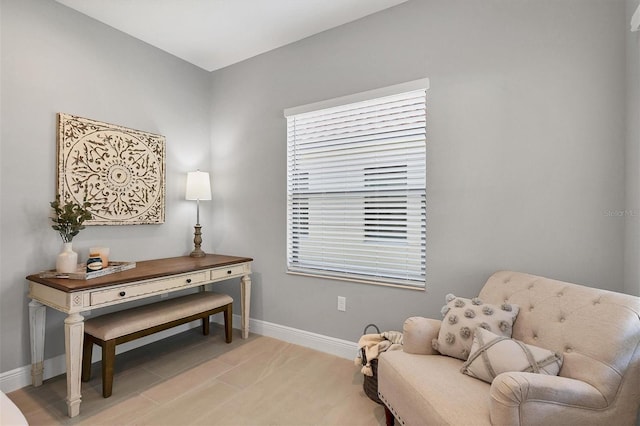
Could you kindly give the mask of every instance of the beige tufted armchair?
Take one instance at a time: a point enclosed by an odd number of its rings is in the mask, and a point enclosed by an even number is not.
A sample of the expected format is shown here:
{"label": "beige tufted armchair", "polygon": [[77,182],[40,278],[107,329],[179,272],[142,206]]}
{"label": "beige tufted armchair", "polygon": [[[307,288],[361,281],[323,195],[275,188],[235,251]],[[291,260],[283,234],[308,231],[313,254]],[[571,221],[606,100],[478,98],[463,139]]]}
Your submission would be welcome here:
{"label": "beige tufted armchair", "polygon": [[563,354],[563,364],[558,376],[519,372],[501,373],[489,384],[460,373],[462,361],[438,354],[431,346],[431,340],[438,336],[440,320],[416,317],[406,320],[404,328],[404,347],[402,351],[387,352],[380,357],[378,368],[379,394],[386,406],[388,424],[393,424],[394,416],[401,424],[412,425],[438,424],[483,425],[635,425],[640,403],[640,298],[516,272],[502,271],[491,276],[479,294],[480,299],[488,303],[499,304],[506,302],[519,305],[520,310],[513,326],[512,338]]}

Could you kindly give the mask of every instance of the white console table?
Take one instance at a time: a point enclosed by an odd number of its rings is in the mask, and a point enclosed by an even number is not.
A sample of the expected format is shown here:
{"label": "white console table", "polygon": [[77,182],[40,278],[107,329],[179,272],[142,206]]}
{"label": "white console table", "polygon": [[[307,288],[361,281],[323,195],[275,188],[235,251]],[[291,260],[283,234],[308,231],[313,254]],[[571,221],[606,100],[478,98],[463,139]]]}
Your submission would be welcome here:
{"label": "white console table", "polygon": [[88,280],[76,280],[57,278],[42,278],[39,273],[28,276],[30,301],[29,306],[32,366],[32,381],[34,386],[42,385],[43,375],[44,346],[46,311],[45,305],[68,314],[64,322],[67,381],[67,404],[69,417],[76,416],[80,413],[82,349],[84,326],[82,312],[103,307],[151,297],[166,293],[187,289],[233,278],[240,277],[241,289],[241,319],[242,337],[247,339],[249,331],[250,298],[251,282],[250,277],[252,259],[248,258],[222,255],[207,255],[201,258],[189,257],[179,257],[137,262],[136,268]]}

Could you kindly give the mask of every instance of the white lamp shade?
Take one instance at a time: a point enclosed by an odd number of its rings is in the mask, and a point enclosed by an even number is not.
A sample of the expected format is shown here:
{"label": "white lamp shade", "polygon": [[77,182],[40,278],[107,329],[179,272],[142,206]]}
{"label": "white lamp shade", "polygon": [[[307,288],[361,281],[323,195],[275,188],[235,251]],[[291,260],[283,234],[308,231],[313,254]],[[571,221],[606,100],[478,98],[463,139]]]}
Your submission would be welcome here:
{"label": "white lamp shade", "polygon": [[186,200],[212,200],[209,173],[198,171],[192,172],[188,172],[187,176],[186,191]]}

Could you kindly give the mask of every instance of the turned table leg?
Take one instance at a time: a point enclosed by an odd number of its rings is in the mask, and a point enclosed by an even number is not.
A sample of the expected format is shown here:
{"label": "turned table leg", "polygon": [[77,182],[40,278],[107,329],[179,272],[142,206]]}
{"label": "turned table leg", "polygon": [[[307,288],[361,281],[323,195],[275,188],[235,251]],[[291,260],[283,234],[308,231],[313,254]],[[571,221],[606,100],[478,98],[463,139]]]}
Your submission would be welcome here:
{"label": "turned table leg", "polygon": [[31,300],[28,305],[29,307],[30,334],[31,356],[32,365],[31,367],[32,383],[35,387],[42,385],[43,379],[44,342],[45,338],[46,307],[36,300]]}
{"label": "turned table leg", "polygon": [[81,382],[82,360],[84,326],[83,317],[78,313],[71,313],[65,320],[65,337],[67,381],[67,399],[68,413],[69,417],[74,417],[78,415],[80,410],[81,396]]}
{"label": "turned table leg", "polygon": [[244,275],[241,279],[241,322],[242,338],[244,339],[248,338],[249,332],[250,305],[251,285],[251,280],[249,275]]}

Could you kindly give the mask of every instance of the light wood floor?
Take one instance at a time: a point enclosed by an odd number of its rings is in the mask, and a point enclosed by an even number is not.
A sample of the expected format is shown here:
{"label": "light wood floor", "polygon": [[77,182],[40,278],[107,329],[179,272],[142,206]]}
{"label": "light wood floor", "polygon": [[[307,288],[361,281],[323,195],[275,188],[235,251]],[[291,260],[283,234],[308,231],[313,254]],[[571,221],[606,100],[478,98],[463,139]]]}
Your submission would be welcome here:
{"label": "light wood floor", "polygon": [[197,328],[119,355],[116,360],[113,395],[105,400],[101,395],[100,363],[94,364],[91,381],[82,384],[81,414],[73,419],[66,417],[66,379],[64,375],[50,379],[37,389],[31,386],[7,394],[24,414],[31,426],[71,424],[104,425],[385,425],[383,408],[367,398],[362,389],[362,375],[352,361],[266,337],[254,335],[243,341],[238,330],[234,330],[233,344],[224,344],[222,328],[212,325],[211,336],[203,336]]}

